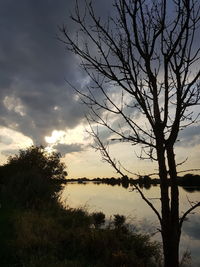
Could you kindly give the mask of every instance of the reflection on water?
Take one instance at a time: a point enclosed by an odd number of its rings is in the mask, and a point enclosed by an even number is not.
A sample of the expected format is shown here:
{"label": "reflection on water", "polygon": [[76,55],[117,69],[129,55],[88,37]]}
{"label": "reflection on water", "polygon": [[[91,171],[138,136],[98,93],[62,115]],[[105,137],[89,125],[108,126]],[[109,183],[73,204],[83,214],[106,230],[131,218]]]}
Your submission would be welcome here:
{"label": "reflection on water", "polygon": [[[137,191],[133,191],[131,187],[113,186],[102,184],[87,183],[83,184],[71,183],[66,185],[62,195],[62,200],[71,207],[86,207],[89,212],[98,211],[103,211],[106,215],[108,219],[113,215],[116,214],[124,215],[128,217],[128,221],[140,229],[150,234],[157,232],[159,225],[156,217],[150,207],[145,204]],[[180,254],[187,250],[191,250],[192,260],[192,266],[200,266],[200,229],[199,225],[200,219],[200,207],[194,213],[188,216],[188,220],[184,221],[180,246]],[[180,212],[182,213],[191,207],[190,202],[199,200],[200,193],[199,188],[179,187],[180,197]],[[151,186],[150,190],[145,188],[142,189],[146,196],[149,198],[156,208],[160,210],[160,191],[159,186]],[[159,234],[153,236],[154,239],[160,240]]]}
{"label": "reflection on water", "polygon": [[192,186],[183,186],[182,188],[187,192],[198,192],[199,191],[200,193],[200,187]]}

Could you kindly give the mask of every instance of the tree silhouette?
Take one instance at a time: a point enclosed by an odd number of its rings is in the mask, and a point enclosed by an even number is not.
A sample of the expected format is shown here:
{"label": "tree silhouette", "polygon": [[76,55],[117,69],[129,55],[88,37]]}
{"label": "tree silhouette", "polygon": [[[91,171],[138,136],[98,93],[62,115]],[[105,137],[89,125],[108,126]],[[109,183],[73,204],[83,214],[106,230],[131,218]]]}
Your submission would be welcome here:
{"label": "tree silhouette", "polygon": [[95,228],[97,228],[97,229],[102,225],[105,223],[105,214],[102,212],[94,212],[93,214],[92,212],[92,217],[94,224]]}
{"label": "tree silhouette", "polygon": [[[141,145],[141,159],[150,159],[157,162],[159,171],[161,195],[161,212],[157,211],[151,202],[146,198],[141,190],[136,186],[142,197],[154,211],[160,223],[164,255],[164,267],[179,266],[179,245],[182,225],[186,215],[200,204],[196,203],[179,218],[179,195],[177,181],[177,165],[174,149],[180,131],[195,123],[198,115],[194,108],[200,103],[200,71],[198,66],[200,49],[195,47],[195,40],[200,18],[199,13],[200,7],[198,1],[192,0],[156,0],[152,1],[144,0],[117,0],[114,2],[115,14],[106,21],[97,16],[92,4],[85,0],[85,12],[81,11],[77,0],[74,14],[71,19],[80,27],[76,35],[70,35],[65,26],[59,28],[62,33],[61,41],[65,43],[68,49],[80,57],[82,66],[90,80],[89,84],[82,89],[74,88],[78,93],[80,98],[89,108],[91,112],[88,121],[91,127],[91,133],[96,141],[96,149],[100,151],[104,160],[111,164],[117,172],[124,176],[122,169],[110,155],[107,145],[101,140],[98,130],[93,125],[98,125],[106,127],[112,135],[112,139],[124,142],[128,142],[133,145]],[[113,123],[117,118],[119,123]]]}
{"label": "tree silhouette", "polygon": [[66,175],[65,167],[64,163],[60,163],[60,154],[55,152],[48,154],[42,146],[37,147],[32,146],[24,150],[20,150],[18,154],[9,158],[7,164],[0,167],[1,181],[2,186],[5,190],[4,195],[5,200],[9,200],[16,205],[23,206],[27,208],[37,208],[42,205],[49,201],[58,197],[58,193],[61,188]]}

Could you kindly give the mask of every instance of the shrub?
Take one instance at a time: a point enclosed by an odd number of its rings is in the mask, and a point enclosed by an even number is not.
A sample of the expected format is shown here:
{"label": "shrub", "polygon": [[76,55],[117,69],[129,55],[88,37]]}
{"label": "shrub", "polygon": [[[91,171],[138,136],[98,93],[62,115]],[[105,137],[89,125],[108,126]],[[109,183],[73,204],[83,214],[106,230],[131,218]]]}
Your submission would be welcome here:
{"label": "shrub", "polygon": [[94,212],[96,213],[92,213],[93,222],[96,229],[97,228],[98,228],[105,223],[105,214],[102,212]]}
{"label": "shrub", "polygon": [[126,219],[126,217],[122,215],[117,214],[115,215],[114,216],[114,224],[115,228],[122,228],[120,227],[124,226]]}
{"label": "shrub", "polygon": [[[104,229],[91,229],[89,224],[90,220],[90,216],[83,210],[69,209],[65,210],[60,207],[53,212],[49,210],[40,212],[35,210],[27,211],[22,211],[16,215],[14,221],[16,237],[13,242],[19,261],[22,266],[57,266],[98,267],[102,266],[109,267],[119,267],[123,266],[127,267],[131,266],[142,267],[158,266],[156,261],[159,257],[159,247],[157,243],[150,242],[149,236],[135,233],[121,231],[120,229],[113,229],[105,227]],[[81,221],[89,222],[81,226]],[[75,219],[79,221],[74,223]]]}
{"label": "shrub", "polygon": [[42,203],[47,202],[58,197],[58,192],[61,190],[63,181],[67,173],[65,171],[65,165],[60,162],[60,154],[54,152],[50,154],[47,154],[42,146],[38,147],[31,146],[31,147],[25,150],[20,150],[19,154],[9,158],[8,163],[0,167],[1,181],[2,187],[3,189],[1,194],[3,199],[8,200],[12,203],[19,206],[29,208],[36,208],[41,207]]}

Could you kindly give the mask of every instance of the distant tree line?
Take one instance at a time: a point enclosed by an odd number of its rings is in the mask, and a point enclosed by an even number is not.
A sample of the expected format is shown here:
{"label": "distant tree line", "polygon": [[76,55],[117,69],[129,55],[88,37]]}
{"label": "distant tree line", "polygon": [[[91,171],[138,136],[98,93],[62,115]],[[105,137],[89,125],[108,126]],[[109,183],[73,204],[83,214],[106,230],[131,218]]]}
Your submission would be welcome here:
{"label": "distant tree line", "polygon": [[[158,178],[152,178],[147,175],[143,175],[145,176],[140,176],[135,179],[127,177],[129,176],[124,176],[120,178],[113,178],[115,177],[107,178],[97,178],[89,179],[85,177],[83,178],[71,179],[67,179],[67,182],[76,182],[80,183],[91,182],[107,184],[112,185],[120,185],[126,188],[127,188],[132,185],[137,184],[141,187],[145,187],[147,189],[151,187],[151,185],[156,185],[160,184],[160,179]],[[200,187],[200,175],[187,173],[183,176],[179,176],[177,180],[177,182],[179,186],[188,187],[192,186],[196,187]],[[170,179],[169,181],[169,186],[170,184]]]}

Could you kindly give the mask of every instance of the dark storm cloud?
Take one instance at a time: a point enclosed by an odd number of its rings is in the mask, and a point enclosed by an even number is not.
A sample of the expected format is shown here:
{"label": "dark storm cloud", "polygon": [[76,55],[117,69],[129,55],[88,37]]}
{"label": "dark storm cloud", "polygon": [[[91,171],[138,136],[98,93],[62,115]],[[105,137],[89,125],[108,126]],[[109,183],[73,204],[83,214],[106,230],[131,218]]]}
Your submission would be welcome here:
{"label": "dark storm cloud", "polygon": [[84,146],[81,144],[76,143],[72,144],[58,144],[52,148],[56,149],[63,157],[66,154],[76,152],[80,152],[84,150]]}
{"label": "dark storm cloud", "polygon": [[[81,70],[78,65],[79,59],[67,51],[64,46],[56,37],[59,33],[58,29],[58,25],[65,24],[69,32],[73,35],[76,27],[69,17],[73,13],[75,0],[21,0],[19,1],[11,0],[0,1],[0,30],[1,34],[0,49],[0,126],[4,126],[18,131],[32,138],[35,143],[39,144],[44,142],[44,135],[50,135],[52,130],[63,130],[66,128],[73,128],[83,121],[87,108],[83,105],[79,105],[79,100],[75,97],[75,93],[65,81],[66,79],[79,88],[84,89],[84,80],[86,76]],[[114,11],[111,5],[112,0],[108,0],[98,1],[94,1],[95,9],[99,16],[105,18]],[[95,96],[103,101],[102,95],[100,90],[96,90]],[[80,11],[84,13],[84,1],[80,0]],[[104,138],[109,138],[110,133],[104,133]],[[116,120],[116,124],[122,124]],[[190,140],[192,136],[187,136]],[[187,138],[186,133],[184,141]]]}
{"label": "dark storm cloud", "polygon": [[181,131],[180,130],[179,138],[179,142],[177,142],[177,146],[188,147],[194,146],[200,143],[200,134],[199,136],[200,130],[200,126],[191,126]]}
{"label": "dark storm cloud", "polygon": [[[78,104],[73,91],[64,80],[66,79],[80,87],[82,80],[85,76],[78,67],[78,60],[71,54],[66,51],[63,44],[57,40],[56,35],[59,33],[57,25],[66,24],[69,31],[73,34],[74,30],[74,26],[69,18],[70,14],[73,10],[75,1],[71,0],[61,0],[57,1],[51,0],[23,0],[19,1],[11,0],[0,2],[0,29],[1,33],[0,50],[0,67],[1,71],[0,82],[0,126],[5,126],[18,131],[32,138],[34,142],[39,143],[43,141],[44,135],[50,134],[53,129],[73,128],[83,120],[86,110],[84,106]],[[94,1],[99,13],[104,13],[105,7],[102,1]],[[80,0],[81,10],[84,2]]]}

